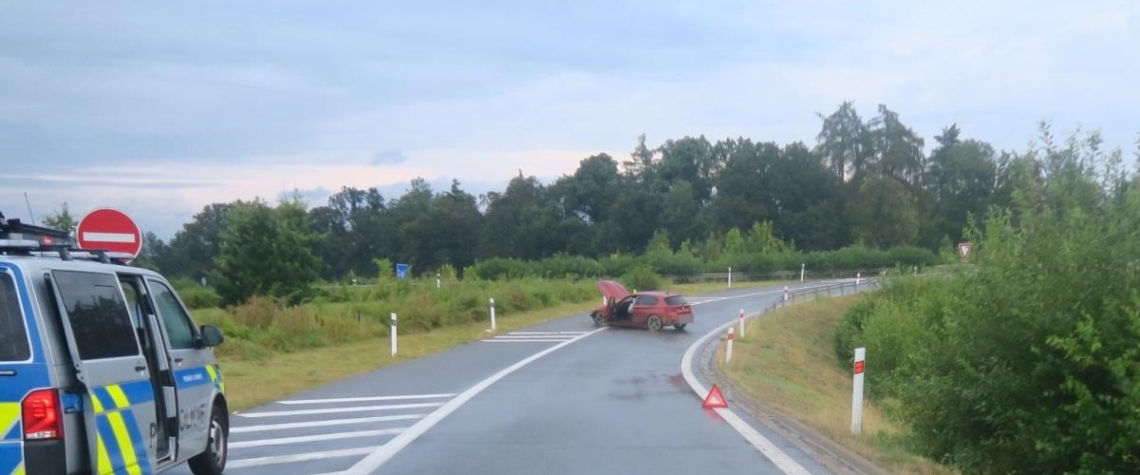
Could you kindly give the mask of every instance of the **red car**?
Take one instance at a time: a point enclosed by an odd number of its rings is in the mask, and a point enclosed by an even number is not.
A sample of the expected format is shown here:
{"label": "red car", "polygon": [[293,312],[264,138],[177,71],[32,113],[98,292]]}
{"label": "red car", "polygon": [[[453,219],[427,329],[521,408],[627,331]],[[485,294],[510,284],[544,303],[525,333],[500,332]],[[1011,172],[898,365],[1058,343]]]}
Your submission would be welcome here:
{"label": "red car", "polygon": [[652,331],[657,331],[669,325],[680,331],[693,321],[693,313],[690,305],[683,296],[667,292],[649,291],[633,294],[629,293],[620,283],[603,279],[596,284],[604,297],[605,304],[597,308],[591,313],[591,317],[597,326],[612,325],[616,326],[645,327]]}

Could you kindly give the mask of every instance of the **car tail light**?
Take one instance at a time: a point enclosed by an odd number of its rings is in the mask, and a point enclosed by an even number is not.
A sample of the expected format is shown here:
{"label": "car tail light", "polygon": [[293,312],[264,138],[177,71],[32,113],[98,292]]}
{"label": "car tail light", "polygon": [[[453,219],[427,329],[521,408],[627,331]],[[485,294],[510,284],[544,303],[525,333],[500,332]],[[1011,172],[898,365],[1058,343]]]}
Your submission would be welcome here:
{"label": "car tail light", "polygon": [[22,418],[25,440],[46,440],[63,438],[63,421],[60,400],[56,390],[47,389],[33,391],[22,402]]}

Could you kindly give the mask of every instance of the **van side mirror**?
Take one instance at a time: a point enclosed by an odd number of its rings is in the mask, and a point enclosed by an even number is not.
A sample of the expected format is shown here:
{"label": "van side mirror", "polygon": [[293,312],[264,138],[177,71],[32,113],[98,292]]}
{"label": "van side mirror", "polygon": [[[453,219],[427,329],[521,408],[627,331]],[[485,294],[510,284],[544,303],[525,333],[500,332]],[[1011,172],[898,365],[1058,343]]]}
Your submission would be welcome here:
{"label": "van side mirror", "polygon": [[218,327],[211,325],[203,325],[201,328],[201,338],[202,346],[207,347],[214,347],[220,345],[225,341],[222,332]]}

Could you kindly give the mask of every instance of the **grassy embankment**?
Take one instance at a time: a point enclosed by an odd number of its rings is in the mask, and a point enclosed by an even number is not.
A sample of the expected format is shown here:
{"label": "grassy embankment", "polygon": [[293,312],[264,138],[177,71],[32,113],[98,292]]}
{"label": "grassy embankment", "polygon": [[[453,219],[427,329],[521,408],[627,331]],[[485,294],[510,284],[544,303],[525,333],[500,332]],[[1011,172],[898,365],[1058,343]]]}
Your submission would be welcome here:
{"label": "grassy embankment", "polygon": [[[903,428],[887,419],[880,407],[868,401],[864,410],[863,435],[855,436],[850,433],[850,414],[852,383],[850,371],[837,365],[833,345],[833,333],[846,310],[863,296],[849,296],[799,304],[775,312],[765,318],[754,320],[747,326],[744,338],[738,338],[734,344],[733,361],[726,366],[723,362],[723,344],[717,366],[740,390],[769,408],[808,426],[829,439],[864,457],[892,474],[948,475],[955,472],[908,452],[903,435]],[[874,365],[870,364],[867,371],[874,371]]]}
{"label": "grassy embankment", "polygon": [[[508,332],[571,314],[587,312],[599,298],[594,281],[542,280],[450,282],[438,290],[433,284],[342,287],[328,289],[325,295],[314,302],[291,308],[281,308],[268,299],[256,298],[244,305],[227,309],[207,308],[192,311],[198,323],[219,325],[226,336],[226,343],[216,349],[224,371],[231,408],[242,411],[306,389],[406,360],[422,357],[489,336],[488,298],[495,298],[497,332]],[[688,295],[726,289],[725,283],[671,284],[666,289]],[[388,321],[391,312],[398,314],[399,354],[395,359],[390,356]],[[766,282],[734,283],[733,288],[756,287]]]}

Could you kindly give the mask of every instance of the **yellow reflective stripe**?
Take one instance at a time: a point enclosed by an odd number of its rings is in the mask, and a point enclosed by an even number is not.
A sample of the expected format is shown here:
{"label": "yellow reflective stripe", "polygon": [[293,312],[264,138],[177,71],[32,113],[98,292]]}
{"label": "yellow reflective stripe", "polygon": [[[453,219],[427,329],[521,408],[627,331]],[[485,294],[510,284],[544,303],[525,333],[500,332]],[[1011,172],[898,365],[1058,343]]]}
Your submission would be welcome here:
{"label": "yellow reflective stripe", "polygon": [[92,390],[93,391],[89,391],[89,398],[91,402],[93,411],[97,414],[104,412],[104,408],[96,393]]}
{"label": "yellow reflective stripe", "polygon": [[18,422],[21,416],[21,405],[18,403],[0,403],[0,439],[3,439],[15,426]]}
{"label": "yellow reflective stripe", "polygon": [[107,390],[117,409],[124,409],[131,405],[120,385],[116,384],[105,387]]}
{"label": "yellow reflective stripe", "polygon": [[215,364],[210,365],[206,365],[205,367],[212,382],[216,383],[220,391],[224,393],[225,391],[225,384],[221,372],[220,367]]}
{"label": "yellow reflective stripe", "polygon": [[134,448],[128,432],[121,412],[111,412],[107,417],[122,455],[125,467],[130,475],[141,475],[141,472]]}
{"label": "yellow reflective stripe", "polygon": [[11,475],[26,475],[24,464],[24,462],[21,462],[14,470]]}
{"label": "yellow reflective stripe", "polygon": [[97,434],[97,471],[98,475],[113,475],[113,469],[111,465],[110,458],[105,444],[102,437]]}

